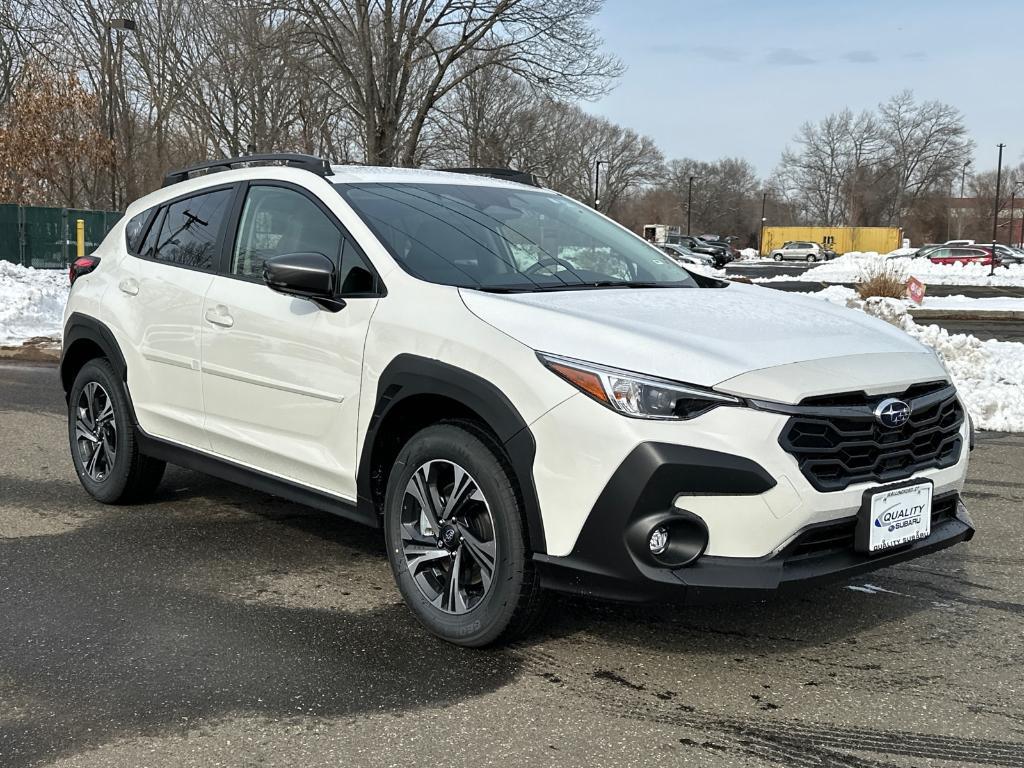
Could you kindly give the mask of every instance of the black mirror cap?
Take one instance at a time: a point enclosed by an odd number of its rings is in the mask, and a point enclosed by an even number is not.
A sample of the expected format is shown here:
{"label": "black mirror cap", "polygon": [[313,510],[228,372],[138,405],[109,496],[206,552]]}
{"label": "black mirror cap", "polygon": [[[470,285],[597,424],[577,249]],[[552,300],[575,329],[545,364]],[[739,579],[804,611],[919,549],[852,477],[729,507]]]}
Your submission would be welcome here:
{"label": "black mirror cap", "polygon": [[333,262],[325,255],[314,252],[302,252],[279,255],[265,260],[263,272],[263,280],[271,289],[283,294],[311,299],[321,306],[332,311],[337,311],[346,305],[343,301],[335,297],[337,277],[337,271]]}

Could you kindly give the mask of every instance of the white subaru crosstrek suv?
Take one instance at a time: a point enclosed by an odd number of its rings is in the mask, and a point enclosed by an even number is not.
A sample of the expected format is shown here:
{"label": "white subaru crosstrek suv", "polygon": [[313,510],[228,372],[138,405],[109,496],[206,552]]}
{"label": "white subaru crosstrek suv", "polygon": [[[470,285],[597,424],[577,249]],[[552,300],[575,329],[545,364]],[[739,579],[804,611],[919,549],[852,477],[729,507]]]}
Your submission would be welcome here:
{"label": "white subaru crosstrek suv", "polygon": [[816,300],[690,273],[639,237],[584,205],[537,186],[469,173],[334,166],[306,155],[239,157],[173,173],[163,188],[134,203],[92,256],[73,265],[60,372],[68,403],[70,448],[80,482],[93,497],[108,504],[143,500],[154,492],[169,461],[382,528],[398,589],[426,628],[454,643],[480,647],[525,629],[550,589],[631,601],[703,602],[724,597],[763,597],[798,584],[843,577],[917,557],[972,538],[974,529],[960,497],[972,434],[965,410],[939,358],[901,331],[871,317]]}

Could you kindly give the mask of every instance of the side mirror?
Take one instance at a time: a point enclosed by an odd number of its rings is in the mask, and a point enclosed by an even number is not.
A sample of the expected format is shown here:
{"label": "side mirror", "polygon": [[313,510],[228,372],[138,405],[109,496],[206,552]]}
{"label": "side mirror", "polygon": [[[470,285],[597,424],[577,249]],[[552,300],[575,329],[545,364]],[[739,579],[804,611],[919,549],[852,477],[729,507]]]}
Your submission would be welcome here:
{"label": "side mirror", "polygon": [[345,307],[345,301],[335,297],[337,277],[337,271],[333,262],[325,255],[313,252],[304,252],[279,255],[265,260],[263,272],[263,281],[273,290],[283,294],[310,299],[325,309],[336,312]]}

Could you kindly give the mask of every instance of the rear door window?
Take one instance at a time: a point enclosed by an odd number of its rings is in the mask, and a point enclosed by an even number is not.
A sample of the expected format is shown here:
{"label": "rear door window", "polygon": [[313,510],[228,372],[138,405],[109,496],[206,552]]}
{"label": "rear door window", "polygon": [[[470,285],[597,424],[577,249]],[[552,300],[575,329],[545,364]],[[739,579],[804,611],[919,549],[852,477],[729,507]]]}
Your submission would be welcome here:
{"label": "rear door window", "polygon": [[155,235],[146,239],[142,254],[157,261],[204,271],[212,271],[216,268],[217,247],[221,231],[229,210],[233,194],[233,189],[222,189],[173,202],[166,206],[151,230]]}

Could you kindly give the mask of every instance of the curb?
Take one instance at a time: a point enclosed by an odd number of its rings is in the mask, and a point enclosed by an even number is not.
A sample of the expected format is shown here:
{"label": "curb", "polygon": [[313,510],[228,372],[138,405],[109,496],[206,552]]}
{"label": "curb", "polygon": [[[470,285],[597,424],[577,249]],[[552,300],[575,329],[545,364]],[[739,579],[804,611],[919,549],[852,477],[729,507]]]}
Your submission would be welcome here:
{"label": "curb", "polygon": [[914,318],[931,320],[954,321],[981,321],[1004,322],[1024,322],[1024,311],[1002,310],[994,310],[990,311],[984,310],[969,311],[949,309],[910,308],[909,313]]}

